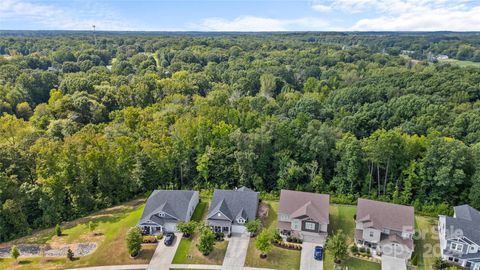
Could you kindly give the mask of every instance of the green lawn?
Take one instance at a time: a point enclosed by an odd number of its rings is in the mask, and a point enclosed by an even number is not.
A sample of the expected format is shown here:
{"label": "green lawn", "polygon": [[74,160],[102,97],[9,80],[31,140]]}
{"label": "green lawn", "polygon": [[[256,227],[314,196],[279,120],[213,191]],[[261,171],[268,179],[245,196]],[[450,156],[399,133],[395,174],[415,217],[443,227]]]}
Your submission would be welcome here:
{"label": "green lawn", "polygon": [[[198,233],[195,233],[191,239],[182,238],[175,255],[173,261],[174,264],[210,264],[221,265],[223,261],[226,251],[228,245],[228,241],[218,242],[216,243],[213,252],[206,256],[202,255],[198,250],[196,246],[199,240]],[[204,199],[197,206],[192,216],[192,220],[199,222],[202,222],[205,218],[207,214],[209,202]]]}
{"label": "green lawn", "polygon": [[[104,210],[81,219],[67,223],[61,237],[52,236],[53,229],[45,230],[24,238],[4,244],[6,245],[22,243],[71,244],[86,241],[93,242],[97,242],[98,246],[94,253],[85,257],[81,257],[72,262],[68,261],[64,258],[48,258],[47,262],[41,263],[41,258],[20,258],[20,264],[16,269],[62,269],[66,268],[116,264],[143,264],[149,262],[155,250],[155,245],[144,246],[144,247],[139,257],[135,259],[130,259],[127,252],[125,241],[125,235],[129,228],[135,226],[141,216],[143,209],[143,200],[137,200],[130,203]],[[0,269],[13,269],[12,263],[11,259],[0,260]],[[90,232],[87,225],[90,220],[95,222],[99,225],[95,231],[98,234],[95,236]]]}
{"label": "green lawn", "polygon": [[[255,246],[255,238],[252,238],[249,244],[245,265],[251,267],[257,267],[275,269],[294,270],[299,269],[300,263],[300,251],[296,250],[290,250],[277,247],[274,246],[266,259],[260,259],[260,253]],[[277,225],[277,221],[278,202],[274,201],[263,201],[260,207],[264,207],[268,208],[268,214],[261,218],[263,226],[269,230],[276,229]]]}
{"label": "green lawn", "polygon": [[443,60],[440,60],[440,62],[445,63],[449,63],[455,65],[457,65],[461,67],[480,67],[480,62],[465,61],[454,59],[447,59]]}
{"label": "green lawn", "polygon": [[416,216],[415,218],[416,228],[419,235],[418,239],[415,240],[415,250],[414,254],[418,257],[418,269],[425,270],[433,269],[434,258],[440,256],[438,248],[438,234],[436,229],[437,223],[437,219],[430,217]]}

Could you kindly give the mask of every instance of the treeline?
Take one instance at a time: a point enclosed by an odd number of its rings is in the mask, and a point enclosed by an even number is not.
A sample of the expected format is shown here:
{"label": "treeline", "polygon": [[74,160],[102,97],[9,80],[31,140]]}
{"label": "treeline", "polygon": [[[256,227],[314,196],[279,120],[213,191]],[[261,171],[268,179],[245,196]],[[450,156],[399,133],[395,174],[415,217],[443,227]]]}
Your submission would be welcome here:
{"label": "treeline", "polygon": [[480,208],[480,70],[443,65],[415,64],[399,56],[374,53],[366,46],[343,46],[311,41],[307,35],[288,35],[211,37],[98,37],[96,47],[90,38],[0,38],[0,44],[10,52],[14,49],[19,53],[0,58],[0,161],[0,241],[6,241],[40,228],[85,215],[93,211],[125,201],[156,188],[188,188],[205,189],[246,185],[259,191],[276,192],[281,188],[330,193],[350,198],[367,197],[414,205],[418,210],[428,212],[448,211],[450,206],[466,202]]}

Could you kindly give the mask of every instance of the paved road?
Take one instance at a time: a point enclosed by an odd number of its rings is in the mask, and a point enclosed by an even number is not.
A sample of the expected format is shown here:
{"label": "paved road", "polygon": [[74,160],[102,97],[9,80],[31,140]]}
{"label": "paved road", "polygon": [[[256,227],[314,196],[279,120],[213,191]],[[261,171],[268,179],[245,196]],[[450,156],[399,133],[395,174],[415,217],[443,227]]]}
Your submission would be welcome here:
{"label": "paved road", "polygon": [[384,270],[405,270],[407,269],[405,260],[401,258],[391,257],[393,256],[387,256],[383,255],[381,259],[382,263],[380,264],[382,265],[381,269]]}
{"label": "paved road", "polygon": [[224,260],[222,265],[222,269],[234,270],[239,269],[243,269],[244,267],[246,257],[249,244],[250,238],[247,234],[233,234],[229,240],[229,243],[226,252]]}
{"label": "paved road", "polygon": [[165,245],[162,241],[158,244],[154,254],[147,269],[147,270],[151,270],[168,269],[171,264],[174,257],[177,249],[183,235],[179,233],[175,233],[176,236],[174,244],[170,246],[165,246]]}
{"label": "paved road", "polygon": [[140,264],[136,265],[120,265],[102,266],[92,267],[76,268],[68,269],[71,270],[145,270],[148,266],[148,264]]}
{"label": "paved road", "polygon": [[321,244],[308,242],[303,242],[302,245],[301,257],[300,270],[323,270],[323,261],[318,261],[314,259],[314,247]]}

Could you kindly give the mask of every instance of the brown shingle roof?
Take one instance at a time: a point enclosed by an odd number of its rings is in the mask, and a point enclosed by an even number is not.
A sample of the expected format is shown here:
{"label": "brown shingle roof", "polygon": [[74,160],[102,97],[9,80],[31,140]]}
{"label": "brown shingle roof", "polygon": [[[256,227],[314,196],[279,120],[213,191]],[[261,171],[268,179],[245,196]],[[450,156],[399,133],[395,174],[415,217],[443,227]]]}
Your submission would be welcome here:
{"label": "brown shingle roof", "polygon": [[281,190],[280,197],[279,209],[279,213],[284,213],[292,216],[292,218],[295,217],[307,216],[315,220],[320,223],[325,224],[329,224],[329,195],[287,190]]}
{"label": "brown shingle roof", "polygon": [[378,229],[388,229],[397,231],[401,231],[405,230],[413,233],[414,227],[414,209],[413,207],[365,199],[358,199],[356,220],[359,222],[368,222],[368,227],[372,227]]}

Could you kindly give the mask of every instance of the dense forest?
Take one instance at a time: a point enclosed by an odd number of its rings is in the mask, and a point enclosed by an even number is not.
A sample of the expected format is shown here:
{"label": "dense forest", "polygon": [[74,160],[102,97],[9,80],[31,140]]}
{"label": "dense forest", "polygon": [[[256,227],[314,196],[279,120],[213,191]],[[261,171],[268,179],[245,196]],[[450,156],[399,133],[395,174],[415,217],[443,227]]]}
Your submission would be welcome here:
{"label": "dense forest", "polygon": [[[94,38],[91,34],[67,35],[61,34],[13,36],[3,32],[0,44],[0,241],[5,241],[44,227],[85,215],[93,211],[123,202],[157,188],[186,188],[205,189],[245,185],[260,191],[276,193],[280,188],[331,193],[336,197],[351,200],[361,196],[413,205],[420,211],[435,213],[449,210],[450,206],[466,202],[480,208],[480,68],[457,66],[445,63],[428,61],[427,54],[445,54],[460,60],[480,61],[480,37],[476,34],[373,35],[363,34],[308,33],[184,35],[147,35],[99,33]],[[401,50],[411,50],[406,56]]]}

